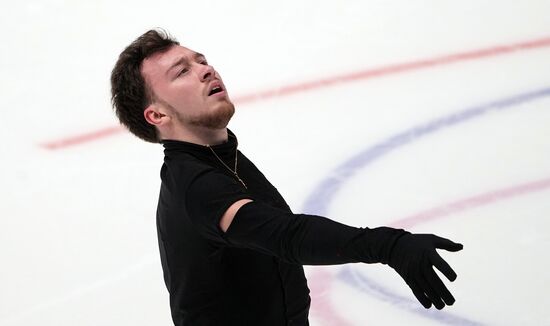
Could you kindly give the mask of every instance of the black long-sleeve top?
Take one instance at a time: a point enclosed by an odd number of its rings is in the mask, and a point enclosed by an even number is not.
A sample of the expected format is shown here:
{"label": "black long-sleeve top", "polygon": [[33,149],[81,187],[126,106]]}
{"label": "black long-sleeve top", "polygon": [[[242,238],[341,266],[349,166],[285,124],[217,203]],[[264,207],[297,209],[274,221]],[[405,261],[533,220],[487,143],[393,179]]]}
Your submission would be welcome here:
{"label": "black long-sleeve top", "polygon": [[161,172],[161,186],[157,214],[158,237],[165,282],[169,292],[172,317],[175,325],[256,326],[308,325],[308,313],[310,302],[309,291],[302,266],[298,264],[284,261],[268,252],[263,252],[230,242],[219,226],[219,220],[228,207],[239,199],[248,198],[290,215],[292,211],[277,190],[248,158],[237,150],[237,138],[228,130],[228,142],[211,147],[228,167],[234,168],[236,154],[238,157],[238,175],[246,185],[246,189],[206,146],[186,142],[169,140],[163,141],[165,157]]}
{"label": "black long-sleeve top", "polygon": [[[310,297],[302,265],[322,265],[358,262],[369,263],[388,263],[392,249],[398,238],[405,234],[404,230],[381,227],[372,229],[351,227],[320,216],[293,214],[283,198],[258,169],[237,148],[237,140],[232,132],[228,130],[228,142],[212,147],[216,155],[206,146],[178,141],[164,141],[165,159],[161,172],[162,181],[157,214],[158,236],[165,282],[169,291],[172,315],[175,325],[272,326],[307,326]],[[226,233],[219,226],[220,218],[234,202],[246,198],[254,200],[240,207]],[[238,156],[238,175],[244,184],[229,170],[235,163],[235,155]]]}

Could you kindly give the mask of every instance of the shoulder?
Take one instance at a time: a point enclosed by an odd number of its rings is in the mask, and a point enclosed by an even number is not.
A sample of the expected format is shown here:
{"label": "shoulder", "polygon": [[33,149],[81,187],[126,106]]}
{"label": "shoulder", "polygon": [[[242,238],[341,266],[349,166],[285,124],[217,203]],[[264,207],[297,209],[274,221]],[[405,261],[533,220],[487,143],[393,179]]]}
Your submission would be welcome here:
{"label": "shoulder", "polygon": [[161,179],[164,184],[174,186],[182,187],[186,188],[191,183],[205,174],[214,173],[216,169],[210,165],[201,161],[189,154],[182,153],[174,156],[165,157],[161,172]]}
{"label": "shoulder", "polygon": [[169,187],[187,191],[191,190],[195,192],[204,193],[215,192],[220,190],[225,191],[229,189],[240,189],[241,185],[230,175],[222,171],[218,168],[200,160],[189,154],[183,153],[176,156],[166,157],[161,170],[161,179],[164,185]]}

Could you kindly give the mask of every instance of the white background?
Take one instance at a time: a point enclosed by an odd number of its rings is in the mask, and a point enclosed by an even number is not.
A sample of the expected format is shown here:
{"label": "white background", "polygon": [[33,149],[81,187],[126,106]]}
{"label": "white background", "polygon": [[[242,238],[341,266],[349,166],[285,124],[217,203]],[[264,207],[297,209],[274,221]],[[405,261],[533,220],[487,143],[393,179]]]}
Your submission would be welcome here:
{"label": "white background", "polygon": [[[44,0],[0,3],[0,89],[2,94],[0,232],[0,325],[171,325],[168,297],[163,281],[156,239],[155,215],[162,147],[145,143],[124,132],[52,151],[42,145],[117,125],[110,106],[109,75],[120,51],[144,31],[163,26],[184,45],[205,54],[223,77],[232,98],[381,67],[550,37],[550,1],[335,1],[78,1]],[[550,45],[365,79],[347,80],[335,85],[239,104],[230,128],[239,136],[240,149],[259,166],[297,213],[307,208],[305,202],[321,182],[349,158],[403,131],[453,113],[533,91],[550,88]],[[311,311],[311,325],[436,325],[441,324],[550,325],[548,259],[549,239],[550,187],[543,187],[410,226],[410,231],[436,233],[465,244],[463,253],[442,253],[459,274],[456,283],[447,283],[457,299],[455,306],[426,314],[396,273],[383,266],[347,266],[306,268],[314,302]],[[326,216],[356,226],[388,225],[404,217],[481,194],[550,178],[550,96],[546,95],[426,135],[385,154],[362,168],[332,197]],[[405,300],[401,303],[350,281],[350,276],[367,278]]]}

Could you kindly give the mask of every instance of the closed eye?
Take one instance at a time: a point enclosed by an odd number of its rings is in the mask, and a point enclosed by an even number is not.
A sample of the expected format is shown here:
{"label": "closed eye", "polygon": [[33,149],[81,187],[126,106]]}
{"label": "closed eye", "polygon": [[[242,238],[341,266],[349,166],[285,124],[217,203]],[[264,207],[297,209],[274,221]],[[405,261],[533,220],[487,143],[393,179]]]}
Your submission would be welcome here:
{"label": "closed eye", "polygon": [[183,68],[183,69],[179,71],[177,75],[178,77],[186,73],[189,69],[187,68]]}

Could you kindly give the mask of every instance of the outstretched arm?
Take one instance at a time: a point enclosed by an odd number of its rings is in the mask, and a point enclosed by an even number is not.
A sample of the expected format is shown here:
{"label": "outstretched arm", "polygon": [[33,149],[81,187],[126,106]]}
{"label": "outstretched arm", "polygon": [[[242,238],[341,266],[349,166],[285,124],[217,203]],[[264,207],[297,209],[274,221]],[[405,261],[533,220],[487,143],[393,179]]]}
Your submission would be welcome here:
{"label": "outstretched arm", "polygon": [[433,304],[437,309],[441,309],[446,305],[452,305],[455,299],[435,272],[433,266],[438,269],[451,281],[456,280],[456,274],[448,264],[437,253],[436,249],[443,249],[451,251],[460,251],[463,245],[429,234],[412,234],[403,230],[384,227],[371,229],[351,227],[320,216],[290,213],[249,199],[241,199],[230,206],[223,215],[220,221],[220,226],[228,243],[234,246],[250,248],[272,255],[289,262],[307,265],[325,265],[358,262],[387,264],[398,272],[411,289],[416,297],[424,307],[429,308]]}
{"label": "outstretched arm", "polygon": [[398,272],[409,286],[419,301],[428,309],[432,304],[439,309],[454,303],[454,299],[441,280],[433,270],[434,266],[452,281],[457,277],[449,265],[439,256],[435,249],[455,251],[462,249],[461,245],[433,235],[412,234],[403,230],[386,227],[370,228],[356,228],[319,216],[292,213],[257,201],[233,178],[211,169],[198,174],[187,190],[185,205],[189,217],[203,237],[221,246],[248,248],[274,256],[291,263],[306,265],[327,265],[357,262],[387,264]]}

